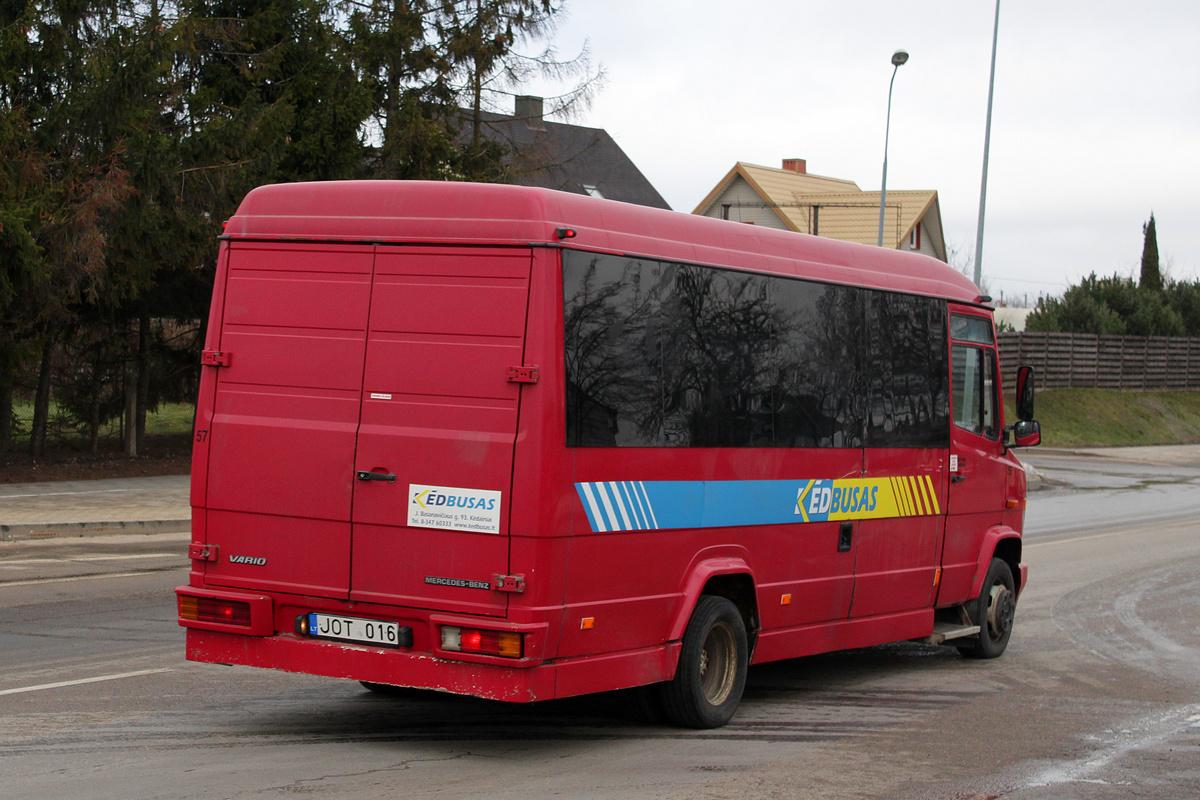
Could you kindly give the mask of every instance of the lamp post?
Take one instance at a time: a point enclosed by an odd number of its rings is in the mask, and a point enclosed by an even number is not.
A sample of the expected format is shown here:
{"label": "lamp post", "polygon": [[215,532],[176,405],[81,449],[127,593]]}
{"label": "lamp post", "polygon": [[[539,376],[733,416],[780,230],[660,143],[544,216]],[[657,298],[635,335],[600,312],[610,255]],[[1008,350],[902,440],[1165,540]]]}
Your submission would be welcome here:
{"label": "lamp post", "polygon": [[893,73],[889,86],[887,113],[885,128],[885,144],[881,188],[881,195],[877,245],[883,247],[883,233],[886,197],[888,139],[890,132],[890,112],[894,80],[898,67],[906,63],[910,55],[905,50],[897,50],[892,57],[891,62],[894,66]]}
{"label": "lamp post", "polygon": [[976,249],[974,265],[974,281],[977,287],[981,286],[981,273],[988,167],[993,98],[993,93],[998,33],[998,24],[1000,0],[996,0],[988,97],[985,130],[985,136],[978,222]]}

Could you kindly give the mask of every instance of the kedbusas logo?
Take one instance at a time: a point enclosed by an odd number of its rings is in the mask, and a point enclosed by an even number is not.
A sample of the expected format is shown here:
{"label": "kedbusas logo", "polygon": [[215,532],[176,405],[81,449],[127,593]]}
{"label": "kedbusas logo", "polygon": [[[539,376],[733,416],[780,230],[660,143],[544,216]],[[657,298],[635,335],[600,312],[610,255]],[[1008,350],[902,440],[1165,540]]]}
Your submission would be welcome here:
{"label": "kedbusas logo", "polygon": [[807,494],[802,490],[797,499],[797,513],[802,513],[799,506],[807,501],[807,513],[810,518],[819,515],[873,511],[877,505],[878,486],[837,486],[834,480],[824,479],[814,481]]}
{"label": "kedbusas logo", "polygon": [[794,512],[808,522],[884,518],[941,514],[941,506],[935,485],[929,475],[858,479],[815,479],[809,481],[798,490]]}
{"label": "kedbusas logo", "polygon": [[412,502],[423,509],[448,508],[457,508],[467,510],[477,510],[490,511],[496,508],[497,499],[493,498],[465,495],[452,494],[436,489],[427,489],[414,495]]}

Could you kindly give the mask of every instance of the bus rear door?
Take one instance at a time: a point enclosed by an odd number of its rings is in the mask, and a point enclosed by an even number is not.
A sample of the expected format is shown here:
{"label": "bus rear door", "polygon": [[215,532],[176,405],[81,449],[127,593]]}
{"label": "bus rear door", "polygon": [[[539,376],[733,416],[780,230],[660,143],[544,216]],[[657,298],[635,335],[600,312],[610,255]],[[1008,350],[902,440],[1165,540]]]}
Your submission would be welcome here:
{"label": "bus rear door", "polygon": [[207,482],[202,493],[209,561],[201,561],[209,585],[494,615],[505,613],[505,595],[491,589],[496,576],[508,573],[508,511],[520,384],[508,381],[508,369],[522,364],[530,250],[401,248],[342,245],[235,243],[231,246],[211,430]]}
{"label": "bus rear door", "polygon": [[202,409],[196,437],[208,445],[207,474],[194,476],[193,500],[197,505],[196,532],[204,531],[207,560],[196,561],[208,585],[346,599],[350,583],[351,474],[358,423],[373,263],[371,246],[233,242],[229,244],[222,313],[215,319],[217,351],[205,353],[214,370],[205,377],[215,383],[210,409]]}
{"label": "bus rear door", "polygon": [[364,373],[362,419],[355,458],[352,600],[479,614],[503,615],[506,595],[491,588],[497,576],[507,574],[509,559],[508,522],[520,384],[509,380],[509,370],[522,364],[531,252],[527,249],[378,247]]}

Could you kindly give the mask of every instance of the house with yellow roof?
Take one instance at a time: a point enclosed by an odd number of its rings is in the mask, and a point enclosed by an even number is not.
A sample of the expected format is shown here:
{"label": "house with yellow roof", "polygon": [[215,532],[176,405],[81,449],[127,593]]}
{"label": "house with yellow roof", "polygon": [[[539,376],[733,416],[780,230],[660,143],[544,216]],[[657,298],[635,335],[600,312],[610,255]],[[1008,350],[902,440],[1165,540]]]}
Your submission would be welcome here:
{"label": "house with yellow roof", "polygon": [[[804,159],[784,159],[780,169],[738,162],[697,207],[694,214],[795,231],[829,238],[875,245],[878,241],[880,192],[864,192],[852,181],[809,174]],[[884,217],[883,239],[885,248],[916,250],[946,262],[947,257],[937,192],[933,190],[911,191],[888,189]]]}

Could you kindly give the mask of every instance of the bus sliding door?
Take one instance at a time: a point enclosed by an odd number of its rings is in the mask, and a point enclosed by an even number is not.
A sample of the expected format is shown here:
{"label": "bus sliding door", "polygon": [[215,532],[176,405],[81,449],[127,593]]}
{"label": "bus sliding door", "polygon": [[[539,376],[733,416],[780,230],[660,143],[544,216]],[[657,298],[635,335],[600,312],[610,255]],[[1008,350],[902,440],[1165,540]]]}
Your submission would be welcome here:
{"label": "bus sliding door", "polygon": [[866,427],[865,476],[878,487],[874,518],[860,519],[855,535],[857,549],[855,590],[851,616],[856,617],[926,608],[932,604],[944,525],[949,417],[946,303],[932,298],[871,291],[866,294],[867,340],[865,349]]}

